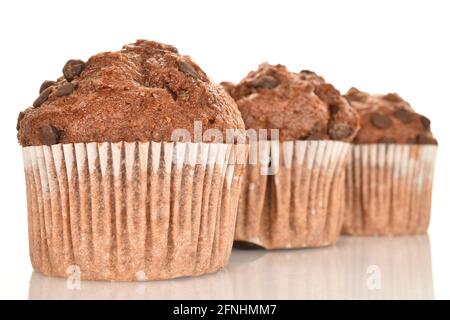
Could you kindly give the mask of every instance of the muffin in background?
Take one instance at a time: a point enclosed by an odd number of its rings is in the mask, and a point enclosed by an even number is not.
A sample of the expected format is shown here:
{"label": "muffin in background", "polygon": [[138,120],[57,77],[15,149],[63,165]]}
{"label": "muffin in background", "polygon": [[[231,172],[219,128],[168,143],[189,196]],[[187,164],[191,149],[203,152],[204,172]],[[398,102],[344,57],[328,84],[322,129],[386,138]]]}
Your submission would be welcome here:
{"label": "muffin in background", "polygon": [[45,81],[33,106],[20,113],[17,126],[19,143],[23,146],[28,205],[30,256],[34,269],[50,276],[75,276],[80,279],[101,280],[151,280],[203,274],[219,270],[227,263],[232,247],[237,204],[244,164],[234,163],[239,152],[246,152],[240,146],[222,143],[172,142],[172,133],[177,129],[182,129],[193,138],[195,120],[205,129],[215,129],[223,133],[228,129],[244,129],[244,124],[235,103],[221,87],[213,83],[189,57],[180,55],[175,47],[151,41],[139,40],[116,52],[105,52],[93,56],[86,62],[70,59],[63,68],[63,76],[56,81]]}
{"label": "muffin in background", "polygon": [[312,71],[304,70],[299,73],[289,72],[285,66],[262,63],[256,71],[252,71],[237,85],[227,82],[221,83],[224,87],[236,101],[247,129],[279,129],[279,141],[312,140],[327,140],[352,141],[356,135],[359,127],[359,119],[355,111],[333,86]]}
{"label": "muffin in background", "polygon": [[[221,83],[235,100],[242,115],[247,130],[268,130],[266,140],[259,137],[259,141],[250,141],[249,161],[240,197],[235,237],[235,244],[239,246],[254,247],[262,247],[267,249],[315,247],[334,244],[340,235],[343,218],[344,164],[350,146],[347,142],[353,139],[359,128],[359,117],[349,104],[331,84],[326,83],[324,79],[311,71],[291,72],[281,65],[271,65],[264,63],[259,66],[258,70],[251,72],[237,85],[227,82]],[[275,136],[271,129],[279,130]]]}
{"label": "muffin in background", "polygon": [[431,132],[430,119],[415,112],[412,107],[397,94],[373,95],[352,88],[346,93],[346,98],[359,113],[361,121],[361,129],[355,138],[346,172],[346,206],[343,233],[351,235],[402,235],[423,233],[427,231],[430,219],[433,175],[437,146],[437,142]]}

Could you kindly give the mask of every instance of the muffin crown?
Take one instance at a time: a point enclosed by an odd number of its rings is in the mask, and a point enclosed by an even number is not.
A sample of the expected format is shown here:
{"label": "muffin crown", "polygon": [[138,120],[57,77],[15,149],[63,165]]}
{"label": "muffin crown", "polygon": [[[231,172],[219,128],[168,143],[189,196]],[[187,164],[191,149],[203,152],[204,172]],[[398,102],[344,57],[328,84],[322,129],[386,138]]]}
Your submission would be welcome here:
{"label": "muffin crown", "polygon": [[331,84],[326,83],[324,79],[313,72],[305,70],[299,73],[289,72],[285,66],[264,63],[259,66],[258,70],[250,72],[239,84],[235,85],[228,82],[221,83],[235,100],[242,114],[246,127],[254,129],[280,129],[280,140],[331,140],[352,141],[359,128],[359,117],[349,104]]}
{"label": "muffin crown", "polygon": [[408,102],[404,100],[396,93],[391,93],[384,95],[371,95],[352,87],[345,95],[348,100],[360,115],[361,121],[361,129],[353,142],[360,144],[369,143],[388,143],[411,144],[437,144],[436,140],[433,136],[431,130],[431,121],[426,117],[415,112]]}
{"label": "muffin crown", "polygon": [[244,129],[244,124],[235,103],[221,87],[213,83],[205,73],[187,56],[180,55],[175,47],[151,41],[139,40],[133,44],[125,45],[120,51],[100,53],[91,57],[86,63],[75,59],[67,61],[63,69],[63,76],[56,81],[45,81],[40,88],[40,94],[31,107],[20,113],[17,126],[19,143],[23,146],[53,144],[58,143],[140,141],[171,141],[173,130],[178,129],[187,129],[193,138],[194,121],[200,121],[203,129],[220,129],[224,134],[226,129]]}

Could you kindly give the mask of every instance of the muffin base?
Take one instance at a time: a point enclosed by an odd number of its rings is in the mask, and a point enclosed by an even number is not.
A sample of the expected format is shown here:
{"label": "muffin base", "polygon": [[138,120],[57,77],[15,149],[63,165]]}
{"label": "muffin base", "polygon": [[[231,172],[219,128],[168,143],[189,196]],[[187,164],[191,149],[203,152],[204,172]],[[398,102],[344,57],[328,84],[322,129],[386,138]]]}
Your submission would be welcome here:
{"label": "muffin base", "polygon": [[251,164],[247,166],[238,211],[235,237],[235,241],[251,243],[267,249],[317,247],[335,244],[340,234],[343,218],[344,165],[349,147],[347,143],[331,141],[293,141],[280,143],[274,142],[261,142],[257,145],[250,146],[250,156],[255,153],[256,147],[259,160],[270,154],[274,175],[261,174],[267,171],[268,163]]}
{"label": "muffin base", "polygon": [[346,169],[345,216],[343,233],[349,235],[372,236],[403,235],[421,234],[426,232],[430,221],[432,190],[434,167],[438,146],[431,145],[367,144],[367,145],[353,145]]}
{"label": "muffin base", "polygon": [[30,255],[34,269],[46,275],[62,277],[73,276],[88,280],[143,280],[164,279],[215,272],[227,263],[231,251],[237,205],[244,164],[234,164],[234,158],[240,146],[222,144],[166,143],[121,143],[62,144],[50,146],[27,147],[23,149],[27,190]]}

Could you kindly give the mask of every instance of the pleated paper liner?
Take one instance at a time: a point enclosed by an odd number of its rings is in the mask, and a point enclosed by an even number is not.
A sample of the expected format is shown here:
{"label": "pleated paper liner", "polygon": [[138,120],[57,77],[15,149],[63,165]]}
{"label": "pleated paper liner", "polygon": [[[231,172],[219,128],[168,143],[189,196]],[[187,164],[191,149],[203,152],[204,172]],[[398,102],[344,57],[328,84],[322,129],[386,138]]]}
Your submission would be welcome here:
{"label": "pleated paper liner", "polygon": [[227,263],[231,252],[238,200],[245,162],[236,163],[236,159],[246,156],[247,147],[241,145],[191,143],[121,142],[117,143],[94,143],[60,144],[51,146],[36,146],[23,148],[27,190],[30,254],[33,268],[47,275],[65,277],[75,274],[82,279],[105,280],[142,280],[163,279],[216,272]]}
{"label": "pleated paper liner", "polygon": [[[313,247],[330,245],[336,243],[340,233],[343,220],[343,202],[345,163],[350,145],[346,143],[334,141],[298,141],[280,142],[261,141],[250,145],[250,154],[239,205],[235,237],[235,243],[249,243],[268,249]],[[257,159],[251,164],[253,155],[257,155]],[[266,160],[270,154],[270,163]]]}
{"label": "pleated paper liner", "polygon": [[356,235],[397,235],[418,234],[427,232],[430,219],[432,190],[434,167],[438,146],[432,145],[371,144],[353,146],[346,170],[346,214],[343,229],[343,234]]}

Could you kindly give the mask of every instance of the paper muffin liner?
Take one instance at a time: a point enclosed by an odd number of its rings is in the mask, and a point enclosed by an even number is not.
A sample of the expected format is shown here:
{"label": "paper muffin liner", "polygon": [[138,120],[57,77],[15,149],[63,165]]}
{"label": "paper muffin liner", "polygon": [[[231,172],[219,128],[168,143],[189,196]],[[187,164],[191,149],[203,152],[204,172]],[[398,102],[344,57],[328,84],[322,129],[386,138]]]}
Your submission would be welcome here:
{"label": "paper muffin liner", "polygon": [[[267,249],[313,247],[329,245],[336,243],[340,233],[343,219],[344,191],[344,183],[345,163],[350,145],[348,143],[333,141],[291,141],[287,142],[262,141],[250,145],[250,156],[242,188],[242,192],[239,204],[235,237],[235,241],[253,244]],[[253,155],[257,155],[256,161],[251,165]],[[264,161],[270,157],[270,162]]]}
{"label": "paper muffin liner", "polygon": [[50,276],[66,277],[75,273],[82,279],[103,280],[144,280],[163,279],[214,272],[223,267],[229,259],[232,246],[237,206],[245,162],[236,163],[236,159],[246,153],[247,146],[239,145],[192,143],[120,142],[116,143],[95,143],[59,144],[51,146],[35,146],[23,148],[27,191],[30,257],[34,269]]}
{"label": "paper muffin liner", "polygon": [[437,146],[433,145],[372,144],[354,145],[351,150],[348,164],[346,168],[345,219],[343,229],[343,234],[356,235],[402,235],[423,233],[427,231],[430,219],[433,177]]}

